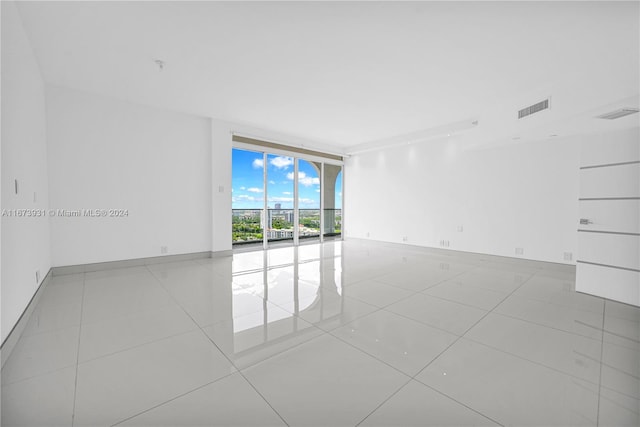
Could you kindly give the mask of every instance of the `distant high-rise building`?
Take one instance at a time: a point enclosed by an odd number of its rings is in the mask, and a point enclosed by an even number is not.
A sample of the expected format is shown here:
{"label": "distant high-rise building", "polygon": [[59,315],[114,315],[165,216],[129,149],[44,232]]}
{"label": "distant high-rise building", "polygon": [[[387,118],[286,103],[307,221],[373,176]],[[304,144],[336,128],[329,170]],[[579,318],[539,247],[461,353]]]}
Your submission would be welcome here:
{"label": "distant high-rise building", "polygon": [[282,209],[281,208],[281,203],[276,203],[275,205],[275,209],[278,210]]}

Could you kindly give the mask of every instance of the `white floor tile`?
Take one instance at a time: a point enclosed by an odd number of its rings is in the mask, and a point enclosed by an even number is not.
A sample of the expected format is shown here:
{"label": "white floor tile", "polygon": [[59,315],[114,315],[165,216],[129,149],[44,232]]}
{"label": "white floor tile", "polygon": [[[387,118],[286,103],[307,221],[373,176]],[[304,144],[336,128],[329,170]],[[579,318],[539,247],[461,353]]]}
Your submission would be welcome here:
{"label": "white floor tile", "polygon": [[331,426],[354,425],[361,420],[407,381],[408,377],[354,348],[327,334],[243,371],[249,380],[289,425]]}
{"label": "white floor tile", "polygon": [[600,393],[599,416],[599,421],[598,425],[601,427],[636,427],[640,425],[640,400],[616,392],[605,388],[601,388]]}
{"label": "white floor tile", "polygon": [[605,387],[630,396],[636,399],[640,399],[640,344],[636,342],[636,347],[622,346],[610,343],[611,340],[606,337],[610,334],[605,334],[605,340],[603,344],[602,361],[603,359],[602,370],[601,385]]}
{"label": "white floor tile", "polygon": [[411,376],[415,375],[445,349],[456,340],[457,336],[383,310],[365,316],[331,332],[335,336],[355,346],[401,371]]}
{"label": "white floor tile", "polygon": [[325,331],[330,331],[379,309],[374,306],[346,296],[340,297],[333,295],[325,296],[323,293],[318,301],[299,312],[299,317],[319,328]]}
{"label": "white floor tile", "polygon": [[54,303],[40,301],[38,305],[34,310],[21,336],[26,337],[42,333],[52,332],[74,326],[80,326],[82,306],[81,302],[77,302],[71,301],[67,303],[62,301]]}
{"label": "white floor tile", "polygon": [[238,372],[168,402],[132,418],[119,425],[132,427],[153,426],[262,426],[269,427],[286,425],[267,403]]}
{"label": "white floor tile", "polygon": [[491,313],[470,330],[464,337],[532,361],[597,384],[599,380],[600,369],[601,341],[513,318]]}
{"label": "white floor tile", "polygon": [[315,327],[309,323],[274,305],[267,302],[266,311],[249,314],[235,318],[231,321],[218,322],[203,329],[216,345],[239,369],[243,369],[314,338],[324,333],[321,329]]}
{"label": "white floor tile", "polygon": [[596,424],[598,395],[598,386],[574,378],[522,359],[462,338],[447,351],[417,376],[417,380],[431,386],[454,399],[504,425],[527,425],[544,426],[577,425],[592,426]]}
{"label": "white floor tile", "polygon": [[78,326],[21,338],[16,345],[2,370],[2,384],[5,385],[68,367],[76,365],[77,359],[79,328]]}
{"label": "white floor tile", "polygon": [[379,307],[384,307],[410,296],[414,294],[414,292],[372,280],[365,280],[352,285],[345,289],[345,294],[369,304]]}
{"label": "white floor tile", "polygon": [[513,294],[493,310],[497,313],[502,314],[550,327],[585,336],[597,340],[601,340],[602,336],[602,315],[594,312],[565,306],[520,296]]}
{"label": "white floor tile", "polygon": [[604,299],[590,295],[580,293],[575,291],[575,280],[550,278],[545,276],[536,275],[516,290],[515,295],[534,299],[553,304],[586,311],[590,311],[602,315],[604,307]]}
{"label": "white floor tile", "polygon": [[366,426],[392,427],[453,426],[497,426],[498,424],[466,407],[416,381],[412,380],[366,419],[361,425]]}
{"label": "white floor tile", "polygon": [[1,425],[6,427],[15,426],[35,427],[40,426],[72,426],[72,421],[76,374],[76,368],[74,366],[12,384],[2,386],[1,393],[2,400],[1,411]]}
{"label": "white floor tile", "polygon": [[386,307],[385,310],[404,316],[457,335],[461,335],[465,332],[474,324],[484,316],[487,312],[483,310],[422,294],[417,294],[412,297]]}
{"label": "white floor tile", "polygon": [[96,322],[83,324],[81,329],[79,359],[80,363],[120,351],[199,328],[182,309],[176,306],[168,306],[157,310],[147,311]]}
{"label": "white floor tile", "polygon": [[357,424],[387,426],[462,425],[586,425],[615,426],[638,425],[640,394],[640,308],[575,293],[575,267],[484,255],[363,240],[349,240],[237,253],[232,256],[161,263],[52,277],[44,288],[23,333],[2,370],[2,425],[46,426],[71,424],[75,399],[74,426],[150,425],[293,425],[352,426]]}
{"label": "white floor tile", "polygon": [[75,411],[75,425],[110,425],[130,417],[231,373],[235,370],[229,362],[201,331],[196,331],[158,341],[80,364],[78,368],[77,393]]}
{"label": "white floor tile", "polygon": [[452,279],[428,289],[423,292],[428,295],[452,301],[486,310],[491,310],[507,297],[507,293],[487,289],[475,286],[469,286],[455,279]]}
{"label": "white floor tile", "polygon": [[[109,270],[103,275],[97,277],[98,273],[88,273],[85,282],[82,321],[88,323],[159,308],[175,304],[170,296],[148,270],[142,267],[117,270]],[[94,274],[97,278],[89,278],[90,274]]]}
{"label": "white floor tile", "polygon": [[395,271],[378,277],[374,277],[376,281],[377,281],[404,289],[417,292],[422,291],[455,275],[456,274],[446,270],[440,270],[434,269],[430,270],[424,269],[412,269],[414,270]]}

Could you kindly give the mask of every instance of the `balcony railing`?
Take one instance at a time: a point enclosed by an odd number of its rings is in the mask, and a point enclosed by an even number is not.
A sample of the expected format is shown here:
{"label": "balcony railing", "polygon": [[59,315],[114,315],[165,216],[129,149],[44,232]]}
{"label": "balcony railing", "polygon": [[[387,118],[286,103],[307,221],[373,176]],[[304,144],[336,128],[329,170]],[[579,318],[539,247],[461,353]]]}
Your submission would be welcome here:
{"label": "balcony railing", "polygon": [[[293,240],[294,230],[294,209],[268,209],[266,221],[262,209],[232,209],[232,244],[237,245],[262,243],[265,232],[269,242],[275,242]],[[307,239],[320,238],[320,209],[299,209],[298,228],[299,239]],[[324,230],[323,235],[326,237],[341,236],[342,216],[341,209],[324,209]]]}

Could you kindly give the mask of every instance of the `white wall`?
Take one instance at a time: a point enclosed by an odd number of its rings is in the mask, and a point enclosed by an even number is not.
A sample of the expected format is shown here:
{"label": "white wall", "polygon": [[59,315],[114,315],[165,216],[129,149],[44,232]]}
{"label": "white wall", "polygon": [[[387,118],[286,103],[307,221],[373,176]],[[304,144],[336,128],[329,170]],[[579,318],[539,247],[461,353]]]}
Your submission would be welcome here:
{"label": "white wall", "polygon": [[212,200],[212,215],[211,220],[212,236],[212,251],[217,252],[228,251],[232,249],[232,221],[231,217],[232,203],[232,197],[231,193],[232,183],[232,130],[235,128],[233,124],[217,120],[212,120],[212,154],[211,158],[212,172],[212,187],[213,191]]}
{"label": "white wall", "polygon": [[[2,29],[1,36],[2,74],[1,78],[2,94],[1,102],[2,118],[1,143],[2,209],[46,209],[48,204],[46,128],[44,85],[37,62],[24,30],[14,2],[2,2]],[[2,263],[0,292],[1,296],[1,334],[4,341],[38,288],[35,271],[40,270],[42,280],[51,266],[49,247],[49,222],[47,218],[21,218],[2,216],[1,229]],[[14,192],[14,179],[18,179],[19,193]]]}
{"label": "white wall", "polygon": [[47,97],[50,204],[51,209],[127,209],[130,216],[118,218],[52,218],[51,223],[51,250],[53,266],[60,266],[160,256],[162,246],[168,246],[168,254],[175,254],[210,251],[212,246],[211,209],[211,120],[145,107],[66,89],[48,87]]}
{"label": "white wall", "polygon": [[[522,143],[507,147],[465,151],[455,139],[427,142],[353,156],[346,163],[346,197],[347,237],[366,238],[368,232],[371,239],[400,243],[405,235],[409,244],[440,248],[440,240],[449,240],[450,249],[562,263],[573,263],[564,260],[564,252],[571,252],[575,262],[578,195],[579,137],[560,138],[534,143]],[[515,248],[524,248],[524,255],[516,255]]]}

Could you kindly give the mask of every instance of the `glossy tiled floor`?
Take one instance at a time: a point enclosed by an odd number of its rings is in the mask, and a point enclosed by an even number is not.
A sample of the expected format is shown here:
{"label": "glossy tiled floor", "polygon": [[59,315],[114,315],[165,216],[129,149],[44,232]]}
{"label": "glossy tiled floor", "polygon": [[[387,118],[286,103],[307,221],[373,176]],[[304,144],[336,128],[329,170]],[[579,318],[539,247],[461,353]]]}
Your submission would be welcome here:
{"label": "glossy tiled floor", "polygon": [[26,329],[2,371],[2,425],[49,426],[183,426],[240,425],[387,426],[470,425],[605,426],[640,425],[640,309],[573,292],[574,270],[566,266],[361,241],[348,241],[236,254],[233,258],[204,259],[55,277],[46,288]]}

